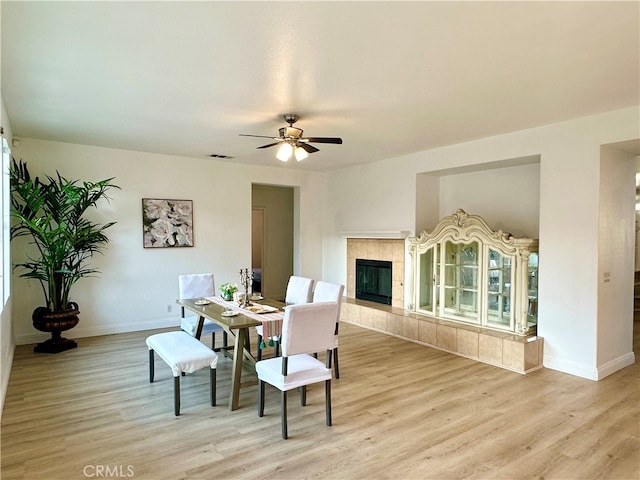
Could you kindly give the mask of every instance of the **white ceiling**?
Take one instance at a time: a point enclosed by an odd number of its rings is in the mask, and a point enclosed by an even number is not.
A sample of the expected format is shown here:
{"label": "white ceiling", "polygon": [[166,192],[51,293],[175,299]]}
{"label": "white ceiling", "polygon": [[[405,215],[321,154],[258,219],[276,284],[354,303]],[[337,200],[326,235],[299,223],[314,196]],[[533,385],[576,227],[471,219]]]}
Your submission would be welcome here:
{"label": "white ceiling", "polygon": [[[377,160],[640,104],[640,2],[152,2],[15,2],[2,0],[2,92],[14,135],[198,158],[216,154],[233,156],[230,162],[279,166],[320,171]],[[237,134],[277,135],[284,113],[298,113],[306,136],[340,136],[344,145],[314,144],[321,150],[298,164],[283,164],[275,159],[276,148],[256,150],[269,139],[241,137]]]}

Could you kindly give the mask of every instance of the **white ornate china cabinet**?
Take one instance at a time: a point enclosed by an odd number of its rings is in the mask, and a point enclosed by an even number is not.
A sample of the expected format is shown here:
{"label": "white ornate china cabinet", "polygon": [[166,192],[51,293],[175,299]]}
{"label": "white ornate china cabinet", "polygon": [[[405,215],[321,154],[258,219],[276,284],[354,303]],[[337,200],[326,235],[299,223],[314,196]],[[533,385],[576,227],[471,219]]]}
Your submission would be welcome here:
{"label": "white ornate china cabinet", "polygon": [[416,313],[524,336],[536,333],[537,313],[538,239],[517,238],[501,230],[493,231],[482,217],[458,209],[455,213],[442,219],[432,232],[423,231],[420,236],[408,238],[411,260],[411,274],[409,310]]}

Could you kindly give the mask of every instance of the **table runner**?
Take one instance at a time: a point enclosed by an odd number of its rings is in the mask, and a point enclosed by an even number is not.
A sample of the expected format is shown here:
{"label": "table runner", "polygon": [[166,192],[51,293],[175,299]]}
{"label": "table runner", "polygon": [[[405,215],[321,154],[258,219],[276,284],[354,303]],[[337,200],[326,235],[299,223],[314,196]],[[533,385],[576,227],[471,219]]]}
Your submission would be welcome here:
{"label": "table runner", "polygon": [[[244,315],[261,322],[263,327],[263,344],[265,339],[269,339],[271,347],[272,345],[273,347],[271,337],[280,337],[282,333],[282,322],[283,324],[284,311],[280,310],[272,313],[264,313],[260,314],[244,309],[234,302],[230,301],[227,301],[220,297],[214,296],[204,298],[225,308],[240,312]],[[261,305],[258,303],[251,303],[254,305]],[[266,345],[262,345],[260,347],[262,348]]]}

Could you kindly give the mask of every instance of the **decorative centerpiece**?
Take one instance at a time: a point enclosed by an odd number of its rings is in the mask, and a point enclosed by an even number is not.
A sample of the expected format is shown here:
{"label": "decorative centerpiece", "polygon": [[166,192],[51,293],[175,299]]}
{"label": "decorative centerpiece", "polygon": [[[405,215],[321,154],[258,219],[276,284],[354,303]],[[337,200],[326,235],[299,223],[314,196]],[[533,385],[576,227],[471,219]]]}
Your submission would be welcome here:
{"label": "decorative centerpiece", "polygon": [[244,288],[244,292],[245,292],[243,304],[240,306],[245,307],[250,306],[249,297],[249,290],[252,284],[253,276],[252,272],[249,268],[240,269],[240,274],[241,282]]}
{"label": "decorative centerpiece", "polygon": [[233,294],[238,291],[238,286],[235,284],[228,283],[224,283],[220,285],[220,291],[221,295],[224,300],[231,301],[233,298]]}

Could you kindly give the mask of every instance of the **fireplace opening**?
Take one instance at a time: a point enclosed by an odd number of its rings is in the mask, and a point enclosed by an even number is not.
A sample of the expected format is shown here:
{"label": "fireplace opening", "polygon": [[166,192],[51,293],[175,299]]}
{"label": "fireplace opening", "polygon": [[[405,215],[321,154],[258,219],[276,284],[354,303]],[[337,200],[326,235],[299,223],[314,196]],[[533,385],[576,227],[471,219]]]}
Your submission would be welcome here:
{"label": "fireplace opening", "polygon": [[356,268],[355,295],[356,299],[367,300],[388,305],[392,304],[392,261],[384,261],[361,259],[356,259]]}

